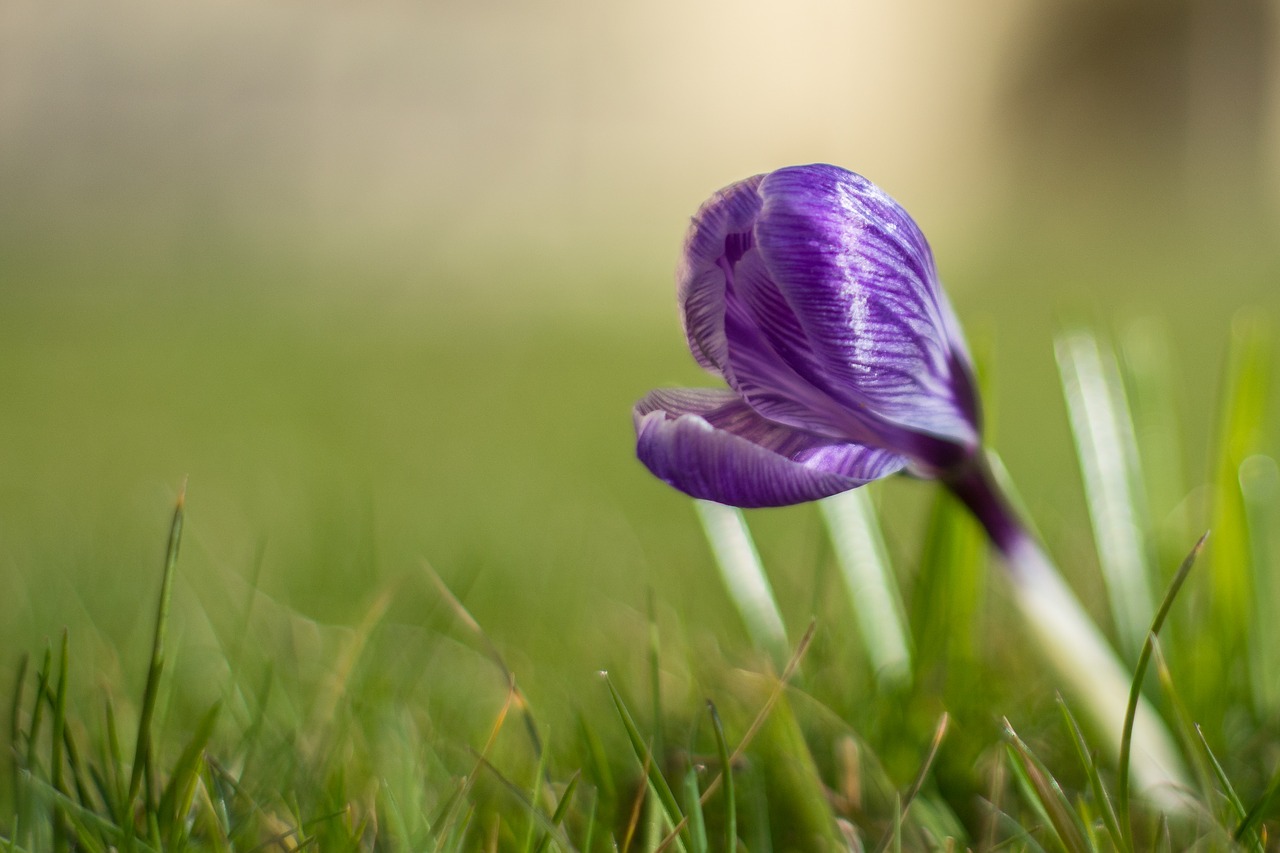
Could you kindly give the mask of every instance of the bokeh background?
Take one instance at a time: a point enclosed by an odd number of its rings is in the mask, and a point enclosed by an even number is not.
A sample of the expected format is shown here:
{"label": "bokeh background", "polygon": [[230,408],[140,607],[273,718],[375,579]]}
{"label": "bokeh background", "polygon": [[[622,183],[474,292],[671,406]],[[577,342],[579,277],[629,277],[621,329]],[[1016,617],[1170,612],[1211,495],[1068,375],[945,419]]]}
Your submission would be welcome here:
{"label": "bokeh background", "polygon": [[[388,623],[415,627],[445,621],[424,563],[443,576],[534,686],[582,684],[594,670],[640,654],[651,601],[669,630],[741,642],[687,500],[653,480],[633,459],[629,405],[655,385],[710,383],[694,368],[676,324],[672,274],[688,216],[717,187],[786,164],[829,160],[863,173],[897,196],[930,235],[942,275],[988,373],[993,438],[1043,533],[1083,589],[1096,589],[1091,541],[1053,359],[1052,334],[1078,322],[1118,336],[1137,321],[1165,331],[1185,418],[1188,471],[1203,470],[1224,347],[1237,312],[1278,306],[1280,189],[1280,10],[1269,0],[998,0],[988,3],[708,0],[608,4],[571,0],[160,3],[149,0],[4,0],[0,12],[0,644],[8,660],[70,626],[81,663],[109,683],[140,684],[169,511],[185,480],[189,512],[174,628],[193,690],[218,688],[201,670],[201,648],[309,623],[318,632],[356,622],[381,592],[393,590]],[[819,525],[804,508],[751,514],[788,619],[801,628],[823,594]],[[924,483],[895,481],[884,488],[890,544],[909,576]]]}

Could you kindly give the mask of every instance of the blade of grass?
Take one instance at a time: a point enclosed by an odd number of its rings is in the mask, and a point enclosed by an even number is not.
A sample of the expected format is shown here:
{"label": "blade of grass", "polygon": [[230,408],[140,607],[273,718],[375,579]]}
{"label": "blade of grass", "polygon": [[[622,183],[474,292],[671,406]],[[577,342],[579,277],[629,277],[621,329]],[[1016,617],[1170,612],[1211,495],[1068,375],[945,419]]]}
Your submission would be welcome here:
{"label": "blade of grass", "polygon": [[[169,533],[159,598],[150,660],[136,739],[136,746],[127,801],[130,811],[141,793],[145,812],[153,811],[152,793],[155,782],[154,757],[152,747],[152,726],[161,675],[164,667],[164,648],[171,597],[184,519],[186,487],[185,481],[177,499]],[[142,792],[145,777],[146,791]]]}
{"label": "blade of grass", "polygon": [[1070,422],[1075,437],[1100,564],[1123,657],[1130,662],[1136,657],[1152,613],[1150,574],[1141,533],[1146,523],[1145,501],[1141,500],[1141,469],[1133,434],[1133,424],[1113,352],[1088,331],[1078,330],[1059,336],[1055,346]]}
{"label": "blade of grass", "polygon": [[[16,800],[20,792],[19,777],[24,767],[21,756],[25,753],[21,746],[22,735],[21,724],[21,712],[30,658],[25,652],[20,655],[11,694],[10,711],[10,748],[8,752],[13,792]],[[20,811],[20,807],[15,809]]]}
{"label": "blade of grass", "polygon": [[671,828],[686,827],[680,834],[684,842],[688,843],[690,839],[684,817],[672,790],[654,761],[651,750],[644,740],[636,724],[621,695],[606,672],[600,673],[608,689],[638,762],[646,768],[649,785],[656,794]]}
{"label": "blade of grass", "polygon": [[1187,493],[1184,458],[1175,389],[1176,359],[1171,347],[1167,330],[1154,320],[1141,319],[1128,325],[1121,336],[1120,347],[1125,377],[1125,385],[1128,389],[1136,444],[1139,449],[1149,518],[1164,521],[1148,531],[1156,537],[1156,566],[1176,565],[1183,555],[1186,540],[1194,533],[1189,529],[1184,501]]}
{"label": "blade of grass", "polygon": [[1133,732],[1143,682],[1158,634],[1182,586],[1204,547],[1209,534],[1205,532],[1184,560],[1171,582],[1154,618],[1136,664],[1122,731],[1118,770],[1117,813],[1121,828],[1128,839],[1128,848],[1132,849],[1132,832],[1129,816],[1129,789]]}
{"label": "blade of grass", "polygon": [[[1243,461],[1258,450],[1268,406],[1271,353],[1267,324],[1259,317],[1241,313],[1233,324],[1225,393],[1222,402],[1213,484],[1212,528],[1215,540],[1211,571],[1205,573],[1204,581],[1212,586],[1209,618],[1202,621],[1206,640],[1199,644],[1205,655],[1198,668],[1204,675],[1204,706],[1221,705],[1220,696],[1231,691],[1219,661],[1245,655],[1248,629],[1254,611],[1252,581],[1254,573],[1244,498],[1241,492],[1239,474]],[[1196,714],[1205,723],[1209,715]]]}
{"label": "blade of grass", "polygon": [[[800,663],[811,644],[816,631],[816,622],[811,622],[800,642],[797,646],[781,675],[777,678],[769,695],[731,756],[726,769],[716,776],[703,790],[701,801],[704,805],[725,780],[732,767],[741,757],[768,720],[773,711],[783,697],[786,687],[798,669]],[[679,833],[683,830],[685,821],[682,820],[655,849],[653,853],[661,853],[678,839]],[[759,845],[753,845],[751,849],[757,849]]]}
{"label": "blade of grass", "polygon": [[[1121,850],[1125,849],[1125,836],[1120,827],[1113,803],[1100,776],[1096,755],[1089,747],[1083,732],[1063,698],[1059,694],[1057,701],[1078,757],[1089,781],[1090,789],[1098,806],[1104,824],[1115,848]],[[1086,820],[1085,827],[1087,831],[1089,825]]]}
{"label": "blade of grass", "polygon": [[187,829],[187,817],[196,792],[196,785],[201,768],[203,754],[213,734],[221,708],[221,702],[215,702],[200,720],[191,739],[170,771],[169,780],[161,795],[158,806],[159,818],[167,840],[167,847],[181,847],[182,835]]}
{"label": "blade of grass", "polygon": [[912,658],[907,639],[903,604],[890,564],[877,517],[866,487],[847,491],[822,500],[818,504],[828,531],[867,655],[881,685],[897,686],[910,683],[912,668]]}
{"label": "blade of grass", "polygon": [[505,777],[487,758],[477,753],[474,756],[481,767],[498,781],[503,790],[516,802],[548,840],[553,839],[566,850],[574,850],[573,845],[563,831],[554,817],[549,817],[513,782]]}
{"label": "blade of grass", "polygon": [[1248,660],[1252,692],[1257,716],[1262,719],[1273,719],[1280,714],[1280,679],[1275,678],[1280,669],[1280,621],[1274,618],[1275,603],[1280,601],[1280,573],[1276,572],[1274,532],[1280,524],[1280,469],[1273,458],[1258,453],[1245,459],[1238,469],[1238,485],[1242,496],[1253,571],[1251,578],[1252,595],[1252,612],[1249,625],[1249,651]]}
{"label": "blade of grass", "polygon": [[[567,814],[580,780],[581,776],[580,771],[574,773],[566,787],[552,816],[551,821],[552,825],[557,828],[561,827]],[[551,832],[544,832],[534,853],[544,853],[553,836]],[[565,844],[567,849],[571,847],[566,837]],[[589,844],[582,849],[589,850]]]}
{"label": "blade of grass", "polygon": [[984,620],[980,616],[987,571],[985,540],[977,523],[960,502],[946,490],[937,490],[928,519],[916,590],[913,599],[912,617],[909,621],[916,651],[917,683],[944,684],[949,705],[970,701],[974,692],[965,681],[968,674],[974,671],[978,645],[976,635]]}
{"label": "blade of grass", "polygon": [[1205,738],[1201,727],[1197,725],[1195,729],[1199,748],[1207,758],[1210,767],[1220,789],[1221,794],[1234,812],[1234,817],[1242,827],[1247,817],[1247,813],[1242,801],[1235,790],[1227,774]]}
{"label": "blade of grass", "polygon": [[483,628],[429,564],[422,563],[423,569],[443,599],[460,622],[480,641],[485,652],[499,670],[507,684],[508,691],[517,708],[521,711],[527,734],[536,755],[541,756],[543,747],[540,735],[527,698],[517,685],[514,673],[507,665],[501,653]]}
{"label": "blade of grass", "polygon": [[[657,756],[667,755],[663,735],[663,714],[660,661],[661,657],[660,637],[656,619],[654,595],[651,587],[647,597],[649,615],[649,660],[649,667],[651,718],[654,722],[650,745],[651,752]],[[646,825],[646,845],[650,850],[658,841],[662,832],[662,822],[654,812],[662,807],[657,797],[648,801],[650,813]]]}
{"label": "blade of grass", "polygon": [[1233,839],[1238,843],[1248,843],[1257,853],[1262,853],[1264,845],[1256,829],[1273,809],[1280,796],[1280,766],[1278,766],[1271,777],[1266,790],[1259,800],[1249,809],[1233,832]]}
{"label": "blade of grass", "polygon": [[780,666],[787,657],[787,634],[780,611],[741,510],[709,501],[695,500],[693,504],[710,544],[724,584],[756,647],[770,655],[776,666]]}
{"label": "blade of grass", "polygon": [[697,776],[697,766],[691,762],[684,775],[683,783],[686,806],[685,811],[688,819],[691,853],[708,853],[708,842],[705,818],[700,800],[700,795]]}
{"label": "blade of grass", "polygon": [[127,821],[128,807],[123,773],[124,762],[112,700],[109,696],[105,698],[104,713],[104,721],[106,740],[104,761],[107,776],[104,787],[109,794],[106,798],[110,804],[109,810],[119,824],[123,825]]}
{"label": "blade of grass", "polygon": [[1065,853],[1088,853],[1085,838],[1086,833],[1077,814],[1057,781],[1040,760],[1019,737],[1007,719],[1003,723],[1015,774],[1028,793],[1034,808],[1054,831],[1055,838]]}
{"label": "blade of grass", "polygon": [[[62,633],[56,693],[53,700],[51,727],[50,779],[53,789],[60,794],[67,795],[67,790],[64,781],[64,745],[63,740],[66,724],[66,705],[69,662],[69,633],[65,629]],[[63,809],[59,798],[54,800],[52,819],[53,845],[55,853],[61,853],[69,849],[68,829]]]}
{"label": "blade of grass", "polygon": [[717,745],[721,768],[721,777],[724,781],[725,814],[724,819],[725,842],[723,849],[731,853],[737,848],[737,814],[732,761],[722,722],[714,703],[708,700],[707,704]]}
{"label": "blade of grass", "polygon": [[883,853],[894,840],[900,841],[900,829],[913,802],[920,792],[927,780],[947,732],[949,725],[949,715],[944,712],[939,720],[932,738],[929,750],[907,792],[900,800],[894,815],[895,831],[884,837],[876,848],[876,853]]}
{"label": "blade of grass", "polygon": [[1211,802],[1216,795],[1207,763],[1202,755],[1190,716],[1179,692],[1175,689],[1170,671],[1162,651],[1162,642],[1153,646],[1153,660],[1162,689],[1169,703],[1178,736],[1182,744],[1184,754],[1190,762],[1202,796],[1206,802]]}

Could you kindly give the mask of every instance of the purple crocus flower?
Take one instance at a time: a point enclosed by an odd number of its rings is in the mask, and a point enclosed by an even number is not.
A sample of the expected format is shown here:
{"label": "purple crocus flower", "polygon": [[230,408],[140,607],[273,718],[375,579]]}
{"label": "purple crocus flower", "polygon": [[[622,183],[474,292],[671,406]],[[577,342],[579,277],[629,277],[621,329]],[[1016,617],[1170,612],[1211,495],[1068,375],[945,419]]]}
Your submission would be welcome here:
{"label": "purple crocus flower", "polygon": [[966,346],[944,292],[940,289],[929,245],[911,217],[881,189],[857,174],[827,164],[786,168],[736,183],[713,196],[694,216],[678,272],[680,309],[689,345],[699,365],[726,381],[728,389],[654,390],[635,407],[639,459],[660,479],[695,497],[743,507],[779,506],[824,498],[907,468],[923,476],[944,477],[962,470],[980,449],[978,406]]}
{"label": "purple crocus flower", "polygon": [[[692,220],[678,274],[680,310],[689,344],[697,363],[726,382],[724,389],[668,389],[651,392],[634,407],[638,457],[656,476],[690,496],[745,508],[789,505],[831,496],[903,470],[941,481],[975,514],[1006,561],[1015,601],[1050,660],[1118,752],[1129,682],[1128,672],[1004,496],[981,447],[979,407],[965,342],[937,276],[930,248],[915,222],[891,197],[858,174],[826,164],[785,168],[731,185],[706,202]],[[1185,778],[1167,730],[1145,700],[1138,705],[1134,767],[1144,788],[1172,808]]]}

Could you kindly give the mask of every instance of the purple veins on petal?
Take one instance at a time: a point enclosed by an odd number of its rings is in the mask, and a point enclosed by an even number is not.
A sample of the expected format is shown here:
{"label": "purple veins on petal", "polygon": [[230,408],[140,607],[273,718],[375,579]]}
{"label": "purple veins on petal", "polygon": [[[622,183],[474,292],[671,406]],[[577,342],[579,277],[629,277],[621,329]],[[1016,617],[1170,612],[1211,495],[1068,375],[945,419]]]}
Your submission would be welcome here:
{"label": "purple veins on petal", "polygon": [[901,470],[908,461],[896,453],[810,433],[766,420],[731,392],[716,390],[665,389],[649,393],[635,408],[638,458],[660,479],[692,496],[742,507],[780,506],[814,500],[851,489]]}
{"label": "purple veins on petal", "polygon": [[753,240],[752,229],[761,204],[757,189],[763,176],[756,176],[727,187],[708,200],[694,216],[687,236],[680,266],[677,271],[678,297],[684,329],[692,352],[701,367],[722,377],[725,363],[724,305],[725,301],[726,267],[731,269],[737,258],[728,259],[735,252],[739,258]]}
{"label": "purple veins on petal", "polygon": [[968,380],[952,374],[952,350],[964,349],[945,318],[928,243],[908,215],[878,188],[856,175],[825,165],[780,170],[765,177],[760,189],[764,202],[755,227],[756,245],[769,274],[795,314],[812,352],[830,379],[831,393],[846,405],[870,407],[884,420],[967,444],[976,444],[976,429],[956,404],[954,383]]}

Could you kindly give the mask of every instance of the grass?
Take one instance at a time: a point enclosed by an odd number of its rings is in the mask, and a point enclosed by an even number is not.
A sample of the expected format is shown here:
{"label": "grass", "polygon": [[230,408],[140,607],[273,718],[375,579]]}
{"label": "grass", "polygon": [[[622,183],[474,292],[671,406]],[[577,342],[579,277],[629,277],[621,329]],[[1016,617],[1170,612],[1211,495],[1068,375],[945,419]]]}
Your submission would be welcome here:
{"label": "grass", "polygon": [[[1075,435],[1084,501],[1054,501],[1077,490],[1071,469],[1019,482],[1055,553],[1134,670],[1149,660],[1138,684],[1176,734],[1191,780],[1187,809],[1166,815],[1126,790],[1127,762],[1097,748],[1104,740],[1051,680],[1009,609],[1009,596],[976,528],[960,507],[929,484],[902,480],[874,485],[847,502],[703,520],[735,542],[705,542],[693,506],[634,471],[625,410],[650,385],[700,381],[676,344],[655,353],[642,316],[633,336],[584,331],[576,319],[504,326],[477,344],[430,310],[400,318],[336,298],[330,311],[291,315],[246,281],[243,293],[98,306],[91,292],[44,304],[36,287],[4,312],[4,445],[50,452],[0,455],[6,648],[10,650],[7,770],[0,782],[0,850],[798,850],[1268,850],[1280,815],[1280,700],[1274,538],[1280,505],[1268,372],[1274,361],[1266,325],[1247,317],[1232,328],[1219,401],[1180,410],[1174,340],[1149,325],[1060,336],[1064,413],[1035,437]],[[1012,377],[998,375],[994,440],[1017,473],[1035,441],[1010,442]],[[750,584],[734,606],[735,554],[750,556]],[[1207,527],[1213,535],[1185,576],[1176,572]],[[119,483],[115,502],[93,489]]]}

